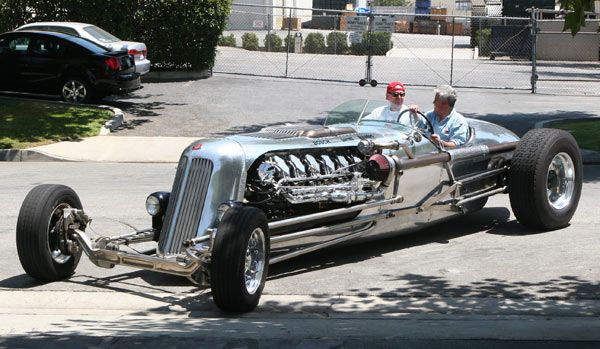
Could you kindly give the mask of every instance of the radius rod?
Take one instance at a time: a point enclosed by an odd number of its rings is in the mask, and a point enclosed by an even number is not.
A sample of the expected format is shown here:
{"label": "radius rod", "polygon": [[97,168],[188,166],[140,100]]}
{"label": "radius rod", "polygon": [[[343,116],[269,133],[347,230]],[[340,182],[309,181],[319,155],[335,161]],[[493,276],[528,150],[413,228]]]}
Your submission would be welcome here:
{"label": "radius rod", "polygon": [[418,156],[412,159],[401,159],[394,157],[397,167],[399,171],[425,166],[437,163],[445,163],[451,161],[465,160],[480,157],[487,157],[492,154],[496,154],[515,150],[518,142],[508,142],[510,143],[505,143],[486,146],[484,145],[466,148],[452,149],[444,151],[434,154]]}

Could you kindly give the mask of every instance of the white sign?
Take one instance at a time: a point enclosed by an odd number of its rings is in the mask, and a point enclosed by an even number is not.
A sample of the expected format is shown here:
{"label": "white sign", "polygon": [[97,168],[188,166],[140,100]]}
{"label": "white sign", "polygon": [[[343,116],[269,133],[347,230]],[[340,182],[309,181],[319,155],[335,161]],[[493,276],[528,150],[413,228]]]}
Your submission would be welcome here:
{"label": "white sign", "polygon": [[349,39],[350,43],[355,44],[359,44],[362,42],[363,34],[362,32],[350,32],[349,35]]}
{"label": "white sign", "polygon": [[349,31],[353,31],[358,32],[367,31],[368,27],[368,17],[364,16],[348,16],[346,17],[347,25],[346,30]]}
{"label": "white sign", "polygon": [[373,26],[373,31],[380,32],[389,32],[393,33],[394,31],[394,27],[396,19],[395,16],[376,16],[374,17]]}
{"label": "white sign", "polygon": [[262,20],[253,20],[253,25],[252,23],[253,28],[265,28],[264,23],[264,21]]}

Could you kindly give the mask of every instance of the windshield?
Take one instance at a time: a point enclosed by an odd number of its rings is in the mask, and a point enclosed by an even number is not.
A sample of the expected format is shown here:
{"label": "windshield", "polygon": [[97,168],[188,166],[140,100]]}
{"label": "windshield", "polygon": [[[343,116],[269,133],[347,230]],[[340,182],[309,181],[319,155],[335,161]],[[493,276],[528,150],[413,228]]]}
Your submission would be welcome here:
{"label": "windshield", "polygon": [[120,39],[98,27],[94,26],[87,26],[89,27],[84,27],[83,30],[85,31],[93,37],[100,42],[105,43],[110,43],[120,41]]}
{"label": "windshield", "polygon": [[362,118],[370,114],[377,107],[388,105],[389,102],[382,100],[376,100],[359,99],[355,100],[351,100],[343,103],[337,106],[332,110],[327,112],[327,117],[325,122],[325,126],[337,124],[347,124],[345,123],[356,124]]}

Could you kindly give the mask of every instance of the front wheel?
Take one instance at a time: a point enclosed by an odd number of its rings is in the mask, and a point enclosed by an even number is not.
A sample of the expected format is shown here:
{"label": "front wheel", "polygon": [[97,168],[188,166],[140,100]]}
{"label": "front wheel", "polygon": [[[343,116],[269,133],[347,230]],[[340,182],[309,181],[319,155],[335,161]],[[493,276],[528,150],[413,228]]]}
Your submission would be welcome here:
{"label": "front wheel", "polygon": [[212,294],[215,304],[221,309],[228,312],[249,312],[257,306],[265,284],[268,271],[269,257],[269,233],[266,215],[261,210],[253,207],[232,207],[224,215],[218,227],[213,247],[210,276]]}
{"label": "front wheel", "polygon": [[81,203],[76,193],[70,188],[63,185],[45,184],[34,187],[27,195],[21,207],[18,218],[16,232],[16,239],[18,255],[22,266],[26,273],[36,279],[43,281],[56,281],[70,277],[74,272],[80,260],[81,250],[71,248],[74,241],[70,241],[62,226],[63,209],[68,208],[82,209]]}
{"label": "front wheel", "polygon": [[577,208],[581,193],[582,183],[582,161],[578,145],[572,135],[565,131],[554,129],[534,129],[526,134],[520,141],[513,155],[508,177],[509,197],[513,212],[520,223],[531,228],[542,230],[552,230],[562,228],[568,225]]}

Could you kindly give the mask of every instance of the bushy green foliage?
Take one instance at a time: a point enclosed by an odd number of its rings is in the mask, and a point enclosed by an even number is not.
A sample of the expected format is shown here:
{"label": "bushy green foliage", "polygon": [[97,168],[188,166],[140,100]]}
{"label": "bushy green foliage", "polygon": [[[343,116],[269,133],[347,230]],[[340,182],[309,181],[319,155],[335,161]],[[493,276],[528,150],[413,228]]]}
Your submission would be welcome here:
{"label": "bushy green foliage", "polygon": [[213,66],[216,46],[230,12],[231,0],[155,0],[104,0],[100,2],[79,0],[0,0],[0,31],[10,31],[23,24],[42,21],[66,21],[90,23],[98,26],[124,40],[144,42],[148,48],[148,55],[153,65],[153,69],[200,70]]}
{"label": "bushy green foliage", "polygon": [[221,46],[236,47],[236,40],[234,35],[232,34],[231,34],[227,36],[223,36],[223,35],[219,38],[218,45]]}
{"label": "bushy green foliage", "polygon": [[479,51],[479,55],[484,56],[489,56],[491,51],[490,47],[491,35],[491,28],[482,28],[484,29],[477,30],[474,38],[475,42],[478,47]]}
{"label": "bushy green foliage", "polygon": [[273,33],[269,33],[265,36],[264,41],[264,45],[266,50],[270,52],[278,52],[282,51],[282,40],[277,34]]}
{"label": "bushy green foliage", "polygon": [[344,32],[330,32],[327,36],[327,52],[333,54],[348,54],[349,48],[347,41],[347,34]]}
{"label": "bushy green foliage", "polygon": [[259,41],[257,35],[254,33],[244,33],[242,36],[242,47],[247,50],[254,51],[258,50],[259,48]]}
{"label": "bushy green foliage", "polygon": [[304,51],[302,52],[309,53],[325,53],[326,49],[325,42],[325,37],[320,33],[309,33],[306,37],[304,43]]}
{"label": "bushy green foliage", "polygon": [[284,38],[284,44],[283,48],[284,52],[288,52],[293,53],[295,52],[295,39],[294,35],[290,34]]}
{"label": "bushy green foliage", "polygon": [[369,47],[369,40],[368,32],[363,33],[362,43],[353,43],[350,48],[351,53],[355,55],[367,55],[370,50],[371,55],[385,55],[393,46],[391,39],[391,33],[383,32],[375,32],[371,33],[371,37],[370,48]]}
{"label": "bushy green foliage", "polygon": [[[195,70],[207,68],[213,66],[215,55],[215,49],[219,38],[225,26],[230,10],[230,0],[205,0],[201,1],[191,0],[138,0],[142,15],[139,19],[139,28],[143,30],[140,36],[149,48],[150,59],[159,63],[165,69],[188,69]],[[110,0],[111,2],[122,3],[122,0]],[[128,25],[133,25],[137,23],[133,21]]]}

